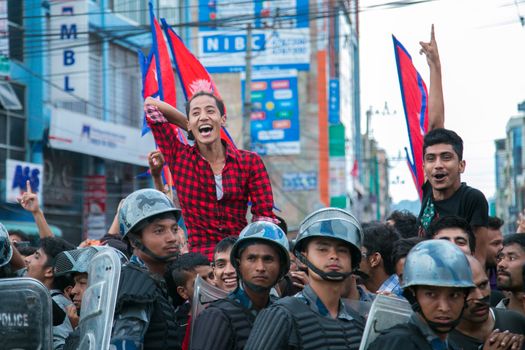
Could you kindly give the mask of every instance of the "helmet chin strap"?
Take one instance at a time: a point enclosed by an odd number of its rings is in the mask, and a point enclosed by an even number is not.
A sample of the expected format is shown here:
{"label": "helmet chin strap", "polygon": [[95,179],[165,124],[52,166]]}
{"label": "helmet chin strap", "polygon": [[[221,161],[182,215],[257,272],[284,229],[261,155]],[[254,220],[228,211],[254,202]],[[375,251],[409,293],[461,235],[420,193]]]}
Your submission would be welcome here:
{"label": "helmet chin strap", "polygon": [[346,273],[338,272],[325,272],[321,270],[314,265],[301,253],[297,256],[298,259],[310,269],[317,274],[324,280],[334,282],[340,282],[344,280],[353,273],[351,272]]}
{"label": "helmet chin strap", "polygon": [[273,286],[267,287],[260,286],[244,280],[242,280],[243,285],[251,290],[256,293],[269,293]]}
{"label": "helmet chin strap", "polygon": [[178,256],[179,256],[179,253],[175,253],[164,256],[159,256],[154,253],[141,242],[139,240],[135,239],[132,242],[136,247],[147,255],[155,260],[159,261],[157,262],[165,263],[169,261]]}

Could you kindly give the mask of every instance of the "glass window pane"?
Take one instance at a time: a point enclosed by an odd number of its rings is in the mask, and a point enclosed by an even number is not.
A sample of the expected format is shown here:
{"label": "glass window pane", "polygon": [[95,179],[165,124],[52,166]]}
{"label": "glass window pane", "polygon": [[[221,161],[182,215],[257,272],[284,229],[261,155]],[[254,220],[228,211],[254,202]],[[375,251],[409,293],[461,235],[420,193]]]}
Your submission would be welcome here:
{"label": "glass window pane", "polygon": [[11,84],[7,82],[0,82],[0,102],[5,110],[22,110],[22,106],[20,101]]}
{"label": "glass window pane", "polygon": [[25,161],[25,152],[23,151],[18,151],[10,150],[9,154],[9,158],[12,159],[21,161]]}
{"label": "glass window pane", "polygon": [[0,144],[7,144],[7,119],[6,115],[2,114],[0,114]]}
{"label": "glass window pane", "polygon": [[25,111],[25,100],[26,102],[25,95],[25,86],[19,84],[11,83],[11,86],[21,104],[21,109],[16,111],[17,114],[23,115]]}
{"label": "glass window pane", "polygon": [[11,117],[9,121],[10,126],[9,141],[10,146],[22,147],[26,146],[25,145],[25,120],[20,118]]}
{"label": "glass window pane", "polygon": [[6,166],[7,152],[5,149],[1,148],[0,149],[0,179],[5,179]]}

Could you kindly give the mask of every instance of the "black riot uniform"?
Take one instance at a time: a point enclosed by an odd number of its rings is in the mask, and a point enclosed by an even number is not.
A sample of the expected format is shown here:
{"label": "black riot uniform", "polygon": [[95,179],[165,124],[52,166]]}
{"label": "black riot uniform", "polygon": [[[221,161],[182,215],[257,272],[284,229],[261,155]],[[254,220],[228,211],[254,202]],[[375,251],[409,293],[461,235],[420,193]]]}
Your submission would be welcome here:
{"label": "black riot uniform", "polygon": [[175,310],[170,300],[163,280],[156,278],[145,269],[134,263],[130,263],[122,268],[115,314],[115,324],[113,329],[112,344],[119,346],[125,341],[131,341],[138,345],[143,345],[145,349],[180,349],[182,340],[177,337],[175,317]]}
{"label": "black riot uniform", "polygon": [[341,303],[338,317],[335,319],[330,316],[318,298],[310,287],[306,286],[304,291],[293,297],[287,297],[278,301],[259,315],[246,345],[246,349],[302,349],[306,350],[323,349],[358,349],[363,333],[365,322],[361,316]]}

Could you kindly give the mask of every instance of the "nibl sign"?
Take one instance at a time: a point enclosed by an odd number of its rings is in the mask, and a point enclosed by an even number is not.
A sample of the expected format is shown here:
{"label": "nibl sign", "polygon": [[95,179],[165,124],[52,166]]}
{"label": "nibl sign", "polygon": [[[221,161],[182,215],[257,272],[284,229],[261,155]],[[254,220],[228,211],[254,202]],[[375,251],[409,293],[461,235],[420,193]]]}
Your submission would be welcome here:
{"label": "nibl sign", "polygon": [[42,193],[43,171],[43,167],[41,164],[37,164],[8,159],[6,161],[6,202],[17,203],[17,197],[21,195],[22,193],[27,191],[27,181],[29,181],[33,193],[38,194],[39,200],[42,206]]}

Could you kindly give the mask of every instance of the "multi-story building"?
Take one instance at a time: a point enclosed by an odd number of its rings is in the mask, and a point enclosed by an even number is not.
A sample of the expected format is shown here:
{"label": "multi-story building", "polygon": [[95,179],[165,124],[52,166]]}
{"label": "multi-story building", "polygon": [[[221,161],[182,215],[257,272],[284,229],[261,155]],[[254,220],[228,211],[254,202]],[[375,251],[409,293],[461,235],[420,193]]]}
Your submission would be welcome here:
{"label": "multi-story building", "polygon": [[496,215],[502,218],[505,222],[504,232],[511,233],[515,231],[518,217],[525,207],[525,177],[523,160],[525,155],[523,149],[525,129],[525,108],[518,107],[519,114],[509,119],[506,126],[506,140],[495,140],[496,148],[495,160],[496,164]]}
{"label": "multi-story building", "polygon": [[[147,53],[151,44],[147,0],[84,0],[57,2],[0,0],[0,10],[8,14],[0,25],[8,35],[0,36],[0,51],[5,58],[0,61],[0,75],[8,57],[7,80],[0,83],[0,221],[9,221],[19,228],[32,219],[13,199],[28,178],[40,191],[46,216],[55,229],[76,243],[85,236],[99,237],[110,224],[119,200],[134,189],[150,185],[148,181],[136,178],[146,170],[146,155],[154,146],[151,134],[141,137],[142,112],[141,79],[137,50]],[[329,204],[351,209],[351,199],[355,196],[351,172],[353,163],[361,164],[359,82],[357,1],[245,1],[238,4],[227,1],[189,0],[170,1],[158,0],[152,2],[158,18],[164,17],[211,73],[228,109],[228,128],[238,146],[245,144],[262,154],[272,181],[276,205],[293,228],[312,210]],[[251,133],[243,135],[243,87],[251,80],[250,122]],[[252,28],[252,56],[246,60],[247,24]],[[184,97],[179,88],[178,107],[183,108]],[[253,68],[247,78],[245,71],[247,63]],[[20,186],[13,188],[13,177]]]}

